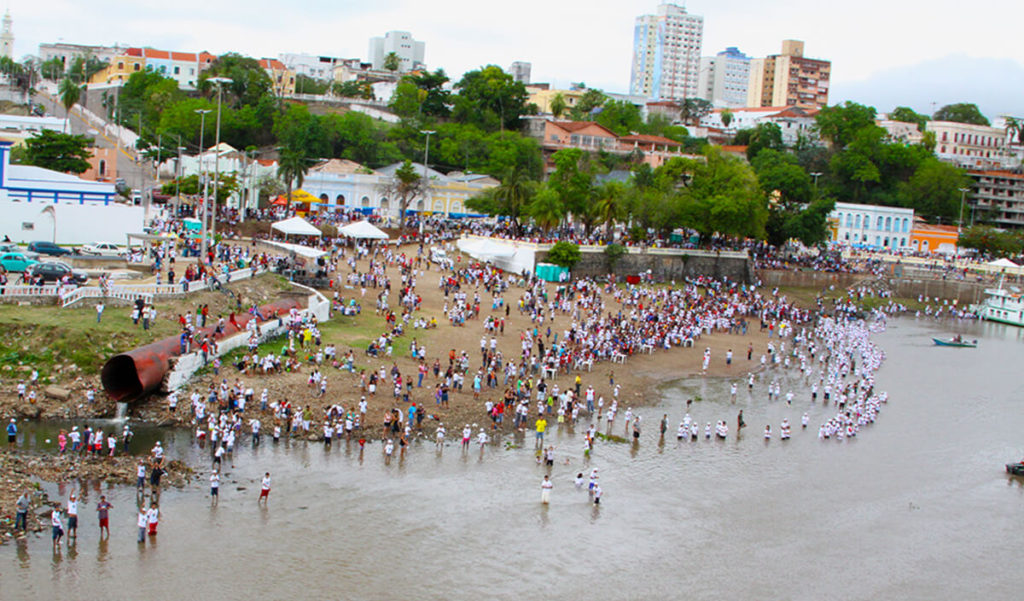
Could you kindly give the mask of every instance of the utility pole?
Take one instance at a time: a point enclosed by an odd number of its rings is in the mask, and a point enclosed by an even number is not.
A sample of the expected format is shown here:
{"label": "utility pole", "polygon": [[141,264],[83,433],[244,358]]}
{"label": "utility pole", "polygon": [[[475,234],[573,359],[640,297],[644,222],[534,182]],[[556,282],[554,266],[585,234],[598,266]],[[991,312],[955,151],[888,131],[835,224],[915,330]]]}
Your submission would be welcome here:
{"label": "utility pole", "polygon": [[216,234],[216,208],[219,185],[220,128],[221,118],[222,90],[222,84],[227,83],[232,83],[232,79],[221,77],[215,77],[207,80],[213,82],[217,85],[217,115],[216,120],[215,165],[214,196],[211,202],[211,218],[210,233],[212,239]]}
{"label": "utility pole", "polygon": [[209,109],[196,109],[195,112],[201,115],[200,147],[199,162],[199,178],[203,180],[203,197],[202,204],[201,255],[201,261],[205,261],[207,249],[207,203],[208,182],[203,177],[203,167],[204,149],[203,136],[205,128],[205,115],[212,111]]}
{"label": "utility pole", "polygon": [[[424,210],[427,210],[427,196],[429,189],[428,169],[429,155],[429,144],[430,136],[436,132],[433,130],[422,130],[420,133],[426,134],[425,156],[424,160],[423,179]],[[448,208],[446,205],[445,209],[446,219],[448,216]],[[422,228],[422,215],[420,221]],[[399,217],[402,219],[403,215]]]}

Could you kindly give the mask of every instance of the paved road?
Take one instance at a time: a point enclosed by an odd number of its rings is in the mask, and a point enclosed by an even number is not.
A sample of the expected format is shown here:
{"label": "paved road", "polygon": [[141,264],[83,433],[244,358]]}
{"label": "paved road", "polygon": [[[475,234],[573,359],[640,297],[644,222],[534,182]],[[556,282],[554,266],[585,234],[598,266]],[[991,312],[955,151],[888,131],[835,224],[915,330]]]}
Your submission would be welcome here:
{"label": "paved road", "polygon": [[[134,155],[124,148],[119,146],[113,138],[109,137],[86,120],[77,111],[72,110],[70,122],[71,133],[78,135],[84,135],[94,139],[97,147],[108,149],[119,149],[117,165],[117,177],[123,178],[133,190],[140,190],[144,185],[152,185],[154,172],[149,162],[141,165],[137,162]],[[44,107],[47,113],[65,119],[66,112],[62,104],[55,98],[40,90],[33,98],[34,102]]]}

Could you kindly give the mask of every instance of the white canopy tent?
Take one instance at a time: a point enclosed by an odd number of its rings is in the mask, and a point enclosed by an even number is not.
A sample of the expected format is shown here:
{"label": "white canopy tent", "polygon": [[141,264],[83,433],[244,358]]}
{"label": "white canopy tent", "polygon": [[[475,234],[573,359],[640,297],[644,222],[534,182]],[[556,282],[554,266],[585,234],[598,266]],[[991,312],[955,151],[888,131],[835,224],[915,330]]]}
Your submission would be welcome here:
{"label": "white canopy tent", "polygon": [[487,261],[499,258],[509,258],[515,255],[515,249],[505,245],[495,243],[489,240],[476,238],[463,238],[456,242],[458,249],[476,259]]}
{"label": "white canopy tent", "polygon": [[386,240],[390,237],[384,232],[367,221],[363,220],[358,222],[348,224],[339,228],[338,232],[345,236],[357,239],[371,239]]}
{"label": "white canopy tent", "polygon": [[1020,266],[1015,263],[1005,258],[1002,258],[992,261],[986,263],[986,265],[993,267],[1000,268],[1016,268]]}
{"label": "white canopy tent", "polygon": [[294,217],[282,221],[276,222],[271,225],[272,229],[279,231],[287,235],[321,236],[322,232],[318,229],[300,217]]}
{"label": "white canopy tent", "polygon": [[326,252],[318,249],[303,245],[282,242],[270,241],[263,241],[263,243],[282,250],[294,255],[310,259],[316,259],[327,254]]}

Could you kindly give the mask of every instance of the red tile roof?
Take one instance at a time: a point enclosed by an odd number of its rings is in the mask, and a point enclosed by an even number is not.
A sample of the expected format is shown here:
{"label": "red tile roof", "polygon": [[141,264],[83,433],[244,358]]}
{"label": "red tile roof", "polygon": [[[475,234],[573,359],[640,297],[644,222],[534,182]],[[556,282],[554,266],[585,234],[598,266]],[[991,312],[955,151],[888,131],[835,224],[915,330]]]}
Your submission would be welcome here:
{"label": "red tile roof", "polygon": [[151,48],[143,48],[143,54],[146,58],[163,59],[170,59],[170,52],[163,50],[159,50]]}
{"label": "red tile roof", "polygon": [[197,54],[195,53],[178,52],[172,51],[170,54],[171,59],[176,61],[180,61],[197,62]]}
{"label": "red tile roof", "polygon": [[285,65],[280,61],[276,59],[270,59],[264,58],[259,61],[260,66],[266,69],[277,71],[281,71],[286,70]]}
{"label": "red tile roof", "polygon": [[143,56],[143,49],[139,48],[127,48],[125,55],[139,57]]}
{"label": "red tile roof", "polygon": [[969,170],[968,175],[980,175],[994,177],[999,177],[1017,179],[1024,179],[1024,174],[1016,173],[1008,171],[990,170]]}
{"label": "red tile roof", "polygon": [[592,121],[550,121],[551,124],[569,132],[574,132],[579,131],[588,127],[596,127],[606,132],[609,137],[616,137],[614,133],[596,122]]}
{"label": "red tile roof", "polygon": [[678,146],[682,146],[682,144],[674,140],[660,136],[637,134],[620,137],[620,141],[626,143],[631,143],[635,142],[643,144],[654,144]]}

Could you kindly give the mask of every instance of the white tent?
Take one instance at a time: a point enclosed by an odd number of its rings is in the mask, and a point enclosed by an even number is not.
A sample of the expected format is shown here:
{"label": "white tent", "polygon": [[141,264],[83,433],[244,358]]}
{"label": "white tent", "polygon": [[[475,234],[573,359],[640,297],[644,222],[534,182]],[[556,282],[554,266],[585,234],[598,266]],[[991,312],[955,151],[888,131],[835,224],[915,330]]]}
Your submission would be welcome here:
{"label": "white tent", "polygon": [[456,244],[461,251],[476,259],[486,261],[498,258],[508,258],[515,255],[515,249],[509,246],[493,242],[489,240],[476,238],[461,238]]}
{"label": "white tent", "polygon": [[322,232],[300,217],[294,217],[272,224],[272,229],[279,231],[287,235],[298,235],[321,236]]}
{"label": "white tent", "polygon": [[389,238],[387,234],[367,221],[364,220],[346,225],[338,229],[338,233],[352,238],[361,239],[378,239],[385,240]]}
{"label": "white tent", "polygon": [[1005,258],[1001,258],[987,263],[985,264],[992,267],[1001,268],[1015,268],[1019,267],[1017,264]]}
{"label": "white tent", "polygon": [[292,254],[306,258],[312,259],[316,259],[327,254],[326,252],[312,247],[296,244],[272,241],[263,241],[261,242],[273,247],[278,248]]}

